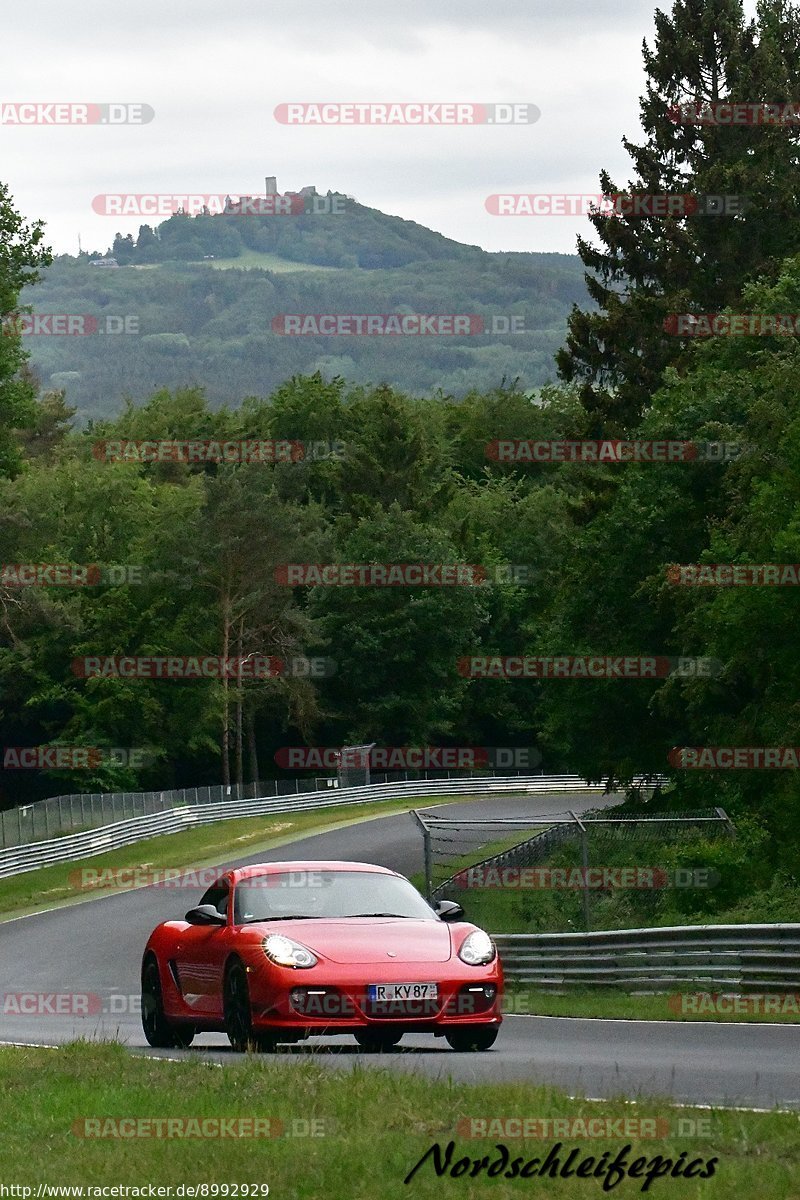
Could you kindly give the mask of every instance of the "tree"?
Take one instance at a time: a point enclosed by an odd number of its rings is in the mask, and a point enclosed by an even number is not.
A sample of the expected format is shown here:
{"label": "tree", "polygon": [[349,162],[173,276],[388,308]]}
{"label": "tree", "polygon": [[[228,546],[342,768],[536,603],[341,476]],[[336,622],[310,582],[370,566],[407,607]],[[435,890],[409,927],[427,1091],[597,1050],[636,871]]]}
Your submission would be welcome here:
{"label": "tree", "polygon": [[[308,654],[308,646],[314,636],[310,620],[295,606],[292,590],[280,584],[275,571],[283,563],[307,556],[316,534],[319,518],[312,506],[299,507],[282,502],[275,492],[269,465],[251,464],[221,468],[215,477],[206,479],[205,502],[191,543],[196,550],[195,578],[200,588],[213,597],[218,623],[218,654],[224,659],[263,655],[284,660]],[[287,675],[257,680],[251,685],[231,686],[226,674],[221,684],[221,752],[223,783],[230,783],[230,733],[235,728],[236,782],[243,782],[243,731],[246,707],[254,712],[270,707],[287,710],[305,729],[317,709],[308,680]],[[252,720],[247,718],[251,747],[255,745]]]}
{"label": "tree", "polygon": [[0,319],[3,323],[0,334],[0,474],[13,475],[19,468],[19,454],[11,431],[29,426],[33,420],[35,387],[31,376],[24,374],[22,369],[28,357],[23,348],[17,319],[20,293],[25,286],[38,280],[38,270],[52,262],[51,251],[43,245],[44,227],[41,220],[27,226],[14,207],[7,185],[0,183]]}
{"label": "tree", "polygon": [[136,249],[134,245],[132,234],[123,235],[118,232],[115,236],[112,248],[112,256],[117,260],[120,265],[127,265],[133,262],[136,255]]}
{"label": "tree", "polygon": [[[745,280],[758,274],[774,276],[782,259],[800,251],[800,127],[736,126],[684,124],[674,119],[678,104],[725,101],[788,102],[795,100],[800,84],[800,46],[795,35],[800,12],[785,0],[760,0],[757,20],[746,24],[740,0],[676,0],[670,16],[656,12],[656,49],[643,48],[648,83],[639,108],[646,139],[641,145],[622,138],[636,170],[625,191],[655,196],[672,193],[697,196],[734,194],[748,196],[746,211],[738,216],[687,215],[670,217],[595,213],[590,218],[604,248],[578,238],[578,252],[587,270],[585,283],[599,311],[573,308],[566,345],[556,357],[561,378],[581,384],[581,399],[596,429],[624,433],[648,405],[667,365],[680,362],[685,354],[680,339],[664,332],[663,321],[670,312],[716,312],[737,300]],[[605,170],[599,178],[604,196],[621,193]]]}
{"label": "tree", "polygon": [[[330,645],[329,654],[339,661],[337,672],[326,684],[323,696],[338,717],[334,735],[338,744],[375,740],[391,745],[419,744],[458,733],[458,716],[468,682],[457,674],[457,658],[472,653],[486,614],[486,599],[482,588],[463,586],[337,586],[313,588],[309,606]],[[339,544],[337,560],[347,563],[458,563],[459,556],[451,539],[437,527],[424,524],[395,502],[362,518]]]}

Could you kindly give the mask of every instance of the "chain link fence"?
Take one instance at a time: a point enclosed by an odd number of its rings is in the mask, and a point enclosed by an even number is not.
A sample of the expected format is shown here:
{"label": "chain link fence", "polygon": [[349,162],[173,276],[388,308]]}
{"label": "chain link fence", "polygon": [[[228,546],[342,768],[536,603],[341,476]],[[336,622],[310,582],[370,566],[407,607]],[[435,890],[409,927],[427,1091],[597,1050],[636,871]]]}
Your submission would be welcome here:
{"label": "chain link fence", "polygon": [[[96,794],[78,793],[52,797],[0,812],[0,848],[10,848],[98,827],[135,817],[151,815],[190,805],[217,804],[228,801],[301,795],[343,786],[353,786],[355,781],[350,779],[340,781],[332,777],[307,779],[273,779],[239,785],[216,785],[183,789]],[[462,770],[370,772],[369,782],[373,784],[426,780],[456,779],[493,776],[495,772]],[[503,776],[534,777],[542,771],[504,771]]]}
{"label": "chain link fence", "polygon": [[[460,820],[429,813],[414,812],[423,836],[426,894],[430,900],[455,900],[466,907],[468,919],[499,932],[593,927],[598,918],[643,914],[654,918],[667,890],[699,891],[715,886],[715,871],[703,866],[710,842],[735,835],[734,826],[722,808],[676,813],[629,812],[618,817],[598,810],[578,815],[571,810],[536,817]],[[625,893],[636,898],[621,907],[608,902]]]}

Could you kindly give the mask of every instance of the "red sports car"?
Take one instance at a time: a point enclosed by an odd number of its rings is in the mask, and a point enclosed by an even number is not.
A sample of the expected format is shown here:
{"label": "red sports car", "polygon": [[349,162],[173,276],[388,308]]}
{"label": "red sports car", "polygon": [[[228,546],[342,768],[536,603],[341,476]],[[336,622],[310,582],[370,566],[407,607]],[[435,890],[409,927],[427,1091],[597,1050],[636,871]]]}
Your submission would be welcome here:
{"label": "red sports car", "polygon": [[268,1049],[316,1034],[353,1034],[361,1047],[381,1051],[395,1046],[405,1033],[428,1032],[445,1038],[458,1051],[487,1050],[495,1041],[501,1020],[503,973],[494,943],[486,933],[463,920],[463,909],[453,901],[438,901],[432,908],[406,878],[381,866],[339,861],[276,862],[230,870],[221,876],[183,920],[161,923],[149,938],[142,962],[142,1023],[150,1046],[187,1047],[197,1032],[225,1031],[234,1049]]}

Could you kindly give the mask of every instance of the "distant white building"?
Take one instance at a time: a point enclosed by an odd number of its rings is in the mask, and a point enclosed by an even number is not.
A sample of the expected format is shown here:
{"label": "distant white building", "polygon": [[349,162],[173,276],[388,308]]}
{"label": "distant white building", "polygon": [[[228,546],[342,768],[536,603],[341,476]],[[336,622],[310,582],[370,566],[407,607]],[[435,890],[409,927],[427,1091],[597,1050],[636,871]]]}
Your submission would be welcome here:
{"label": "distant white building", "polygon": [[120,266],[116,258],[110,257],[105,258],[101,258],[90,260],[89,265],[92,266],[110,268],[116,268]]}

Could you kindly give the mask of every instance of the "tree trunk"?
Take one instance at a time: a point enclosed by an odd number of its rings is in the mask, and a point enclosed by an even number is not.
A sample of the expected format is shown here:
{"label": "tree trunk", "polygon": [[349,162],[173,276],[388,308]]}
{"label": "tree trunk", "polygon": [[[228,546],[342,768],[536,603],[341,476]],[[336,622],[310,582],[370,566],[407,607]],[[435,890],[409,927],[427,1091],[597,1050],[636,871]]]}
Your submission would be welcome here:
{"label": "tree trunk", "polygon": [[[226,670],[223,669],[223,717],[222,740],[222,772],[223,784],[226,788],[230,783],[229,738],[230,701],[229,696],[229,683]],[[229,655],[230,639],[230,595],[226,592],[223,597],[222,609],[223,629],[223,667]]]}
{"label": "tree trunk", "polygon": [[[236,694],[236,781],[240,788],[243,783],[243,752],[242,721],[243,699],[243,680],[239,678]],[[237,656],[241,670],[241,665],[243,650],[243,631],[244,617],[240,618],[237,641]]]}
{"label": "tree trunk", "polygon": [[249,766],[250,781],[256,784],[259,782],[259,765],[258,761],[255,724],[255,710],[249,707],[246,713],[246,720]]}

